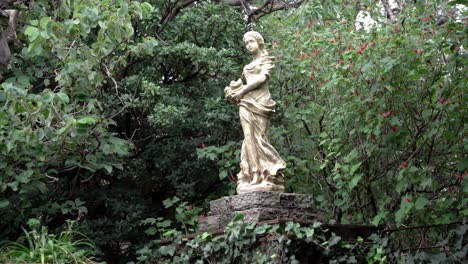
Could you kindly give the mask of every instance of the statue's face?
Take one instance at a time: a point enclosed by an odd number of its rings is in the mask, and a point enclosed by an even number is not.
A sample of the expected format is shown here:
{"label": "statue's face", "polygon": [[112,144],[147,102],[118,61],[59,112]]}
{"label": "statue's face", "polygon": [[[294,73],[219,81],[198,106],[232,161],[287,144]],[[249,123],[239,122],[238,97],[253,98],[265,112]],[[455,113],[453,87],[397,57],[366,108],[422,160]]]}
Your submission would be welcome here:
{"label": "statue's face", "polygon": [[249,36],[245,38],[245,43],[244,41],[245,46],[249,52],[253,53],[254,54],[258,52],[259,50],[259,46],[257,42],[253,37]]}

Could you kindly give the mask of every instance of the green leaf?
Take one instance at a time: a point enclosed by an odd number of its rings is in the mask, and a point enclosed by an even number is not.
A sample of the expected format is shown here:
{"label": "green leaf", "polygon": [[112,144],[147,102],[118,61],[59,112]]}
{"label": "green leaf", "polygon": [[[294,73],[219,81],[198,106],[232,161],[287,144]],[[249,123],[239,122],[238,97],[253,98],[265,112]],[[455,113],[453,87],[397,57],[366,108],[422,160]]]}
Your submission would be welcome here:
{"label": "green leaf", "polygon": [[128,4],[126,3],[122,3],[121,9],[120,7],[118,10],[118,15],[122,17],[126,15],[128,12]]}
{"label": "green leaf", "polygon": [[223,170],[221,171],[220,171],[219,175],[219,179],[222,180],[227,177],[227,171]]}
{"label": "green leaf", "polygon": [[20,183],[27,183],[31,181],[31,177],[33,174],[33,170],[28,170],[24,171],[15,177],[16,180]]}
{"label": "green leaf", "polygon": [[349,190],[353,190],[356,185],[357,187],[357,185],[361,179],[363,175],[362,173],[358,173],[360,174],[356,174],[349,183],[348,186],[349,186]]}
{"label": "green leaf", "polygon": [[96,121],[97,120],[92,117],[88,116],[77,120],[76,123],[83,125],[87,125],[94,124]]}
{"label": "green leaf", "polygon": [[157,233],[157,229],[155,227],[151,227],[146,230],[145,231],[146,234],[151,235],[151,236],[156,234]]}
{"label": "green leaf", "polygon": [[60,92],[55,95],[61,100],[66,103],[69,103],[69,98],[67,94],[63,92]]}
{"label": "green leaf", "polygon": [[8,200],[4,199],[2,200],[0,200],[0,209],[3,208],[7,207],[10,203]]}
{"label": "green leaf", "polygon": [[29,26],[28,26],[25,31],[24,34],[28,36],[30,42],[32,42],[36,40],[36,39],[40,34],[40,32],[38,28],[37,27]]}
{"label": "green leaf", "polygon": [[424,208],[429,202],[429,200],[428,200],[424,197],[420,197],[416,200],[415,204],[415,208],[416,210],[420,210]]}
{"label": "green leaf", "polygon": [[371,223],[375,226],[378,226],[382,219],[386,219],[385,218],[388,214],[390,212],[386,211],[382,211],[378,213],[374,218]]}

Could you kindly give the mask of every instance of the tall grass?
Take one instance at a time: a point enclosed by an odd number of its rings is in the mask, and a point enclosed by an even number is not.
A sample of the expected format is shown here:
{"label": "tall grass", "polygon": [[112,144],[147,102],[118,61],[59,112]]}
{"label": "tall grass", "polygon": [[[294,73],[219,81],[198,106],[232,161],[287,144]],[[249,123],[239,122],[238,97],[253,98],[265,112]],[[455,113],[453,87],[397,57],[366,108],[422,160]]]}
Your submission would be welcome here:
{"label": "tall grass", "polygon": [[59,234],[49,234],[47,227],[40,225],[39,220],[31,218],[28,222],[31,231],[24,229],[24,235],[19,238],[17,242],[9,242],[0,248],[0,263],[39,263],[43,264],[48,263],[60,264],[65,263],[74,263],[78,264],[89,263],[95,263],[91,257],[95,250],[95,246],[93,242],[73,227],[74,223],[71,221],[67,222],[67,228]]}

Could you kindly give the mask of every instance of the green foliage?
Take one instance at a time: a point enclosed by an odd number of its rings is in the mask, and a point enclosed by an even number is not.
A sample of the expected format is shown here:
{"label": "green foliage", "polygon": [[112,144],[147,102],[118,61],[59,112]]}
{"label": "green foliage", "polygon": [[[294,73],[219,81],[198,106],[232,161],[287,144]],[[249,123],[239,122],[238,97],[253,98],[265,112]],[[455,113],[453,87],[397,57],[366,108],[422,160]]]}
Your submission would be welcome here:
{"label": "green foliage", "polygon": [[50,234],[45,226],[41,226],[39,220],[35,219],[31,219],[27,222],[31,231],[24,230],[24,236],[20,237],[18,242],[11,242],[3,245],[0,251],[0,261],[7,263],[58,263],[94,263],[91,258],[94,253],[95,244],[76,230],[73,222],[67,222],[67,228],[58,235]]}
{"label": "green foliage", "polygon": [[[205,232],[191,239],[184,238],[178,233],[174,233],[171,245],[166,242],[158,241],[153,242],[158,246],[154,249],[151,243],[138,251],[139,255],[138,260],[142,263],[151,263],[156,260],[161,263],[202,263],[206,262],[227,263],[245,263],[254,260],[258,263],[299,263],[295,256],[294,239],[303,239],[314,248],[317,244],[325,250],[329,250],[338,244],[339,238],[334,235],[328,240],[323,233],[315,231],[321,230],[319,222],[308,228],[302,228],[299,224],[291,222],[284,225],[265,225],[257,226],[256,223],[243,223],[243,215],[238,215],[232,222],[228,224],[224,234],[220,235],[216,235]],[[262,238],[260,242],[257,238]]]}
{"label": "green foliage", "polygon": [[[50,1],[40,0],[14,4],[20,11],[17,43],[12,46],[12,70],[0,68],[3,78],[0,88],[0,200],[2,240],[16,238],[21,231],[20,226],[31,217],[41,217],[51,230],[71,219],[78,220],[82,230],[96,243],[98,255],[113,263],[135,260],[135,250],[155,238],[167,238],[197,231],[196,223],[207,200],[234,193],[239,160],[241,133],[236,107],[223,102],[223,88],[232,80],[237,79],[247,58],[241,39],[246,27],[240,9],[204,0],[178,10],[175,1],[144,1],[103,0]],[[375,1],[359,1],[379,24],[367,30],[355,28],[357,8],[344,1],[308,1],[296,10],[267,15],[255,26],[264,35],[267,47],[278,60],[270,84],[277,107],[271,130],[271,141],[287,162],[286,189],[290,191],[315,194],[317,206],[336,222],[387,226],[444,225],[466,219],[467,168],[465,72],[466,56],[466,24],[456,18],[464,14],[452,6],[463,1],[409,2],[393,22],[384,17]],[[250,232],[263,228],[251,225],[240,229],[230,226],[231,237],[222,239],[206,234],[194,240],[192,249],[195,259],[209,253],[218,256],[228,253],[238,260],[254,257],[265,262],[282,261],[288,239],[276,237],[278,248],[253,251],[256,241]],[[439,248],[414,254],[392,251],[395,241],[405,241],[413,234],[408,231],[390,236],[386,242],[374,242],[372,247],[348,245],[353,254],[329,253],[330,258],[339,262],[365,261],[378,263],[396,259],[398,254],[407,261],[448,258]],[[455,231],[441,229],[429,234],[432,240],[454,249],[453,255],[461,256],[466,244]],[[346,246],[336,237],[319,240],[319,249]],[[164,246],[157,253],[163,260],[175,259],[175,247]],[[280,234],[302,229],[293,223],[277,229]],[[141,260],[156,257],[147,245],[147,254],[140,250]],[[295,235],[304,238],[315,229],[304,229]],[[248,249],[251,255],[243,255],[233,249]],[[439,24],[439,14],[448,21]],[[184,200],[167,199],[176,196]]]}
{"label": "green foliage", "polygon": [[[466,24],[457,22],[450,7],[441,2],[405,7],[395,23],[380,23],[366,30],[354,27],[357,12],[354,6],[344,4],[338,7],[340,2],[326,3],[311,1],[289,15],[271,15],[262,26],[272,42],[270,48],[277,61],[275,84],[281,103],[279,108],[280,134],[287,139],[283,152],[289,152],[288,187],[290,191],[318,193],[317,202],[335,220],[342,223],[354,222],[390,225],[443,224],[459,221],[465,218],[466,196],[467,146],[465,142],[466,100],[464,93],[467,74],[463,69],[467,59],[462,47],[466,46]],[[375,20],[386,20],[372,1],[360,1]],[[434,12],[442,13],[449,20],[443,25],[435,24],[432,17]]]}

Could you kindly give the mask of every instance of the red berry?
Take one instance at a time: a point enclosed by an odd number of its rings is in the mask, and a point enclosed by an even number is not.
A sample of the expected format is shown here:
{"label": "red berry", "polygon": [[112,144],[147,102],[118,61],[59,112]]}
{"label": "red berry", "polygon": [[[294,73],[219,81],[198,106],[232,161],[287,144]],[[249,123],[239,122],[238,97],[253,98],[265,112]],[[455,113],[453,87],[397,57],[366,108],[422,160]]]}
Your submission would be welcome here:
{"label": "red berry", "polygon": [[406,200],[406,202],[410,203],[411,201],[410,197],[407,197]]}
{"label": "red berry", "polygon": [[308,21],[307,28],[310,28],[311,27],[311,23],[309,22]]}
{"label": "red berry", "polygon": [[392,125],[391,128],[391,129],[393,132],[397,132],[397,126],[396,125]]}
{"label": "red berry", "polygon": [[204,219],[205,217],[205,215],[204,214],[200,214],[199,216],[200,220]]}
{"label": "red berry", "polygon": [[344,65],[344,61],[342,59],[341,61],[340,59],[339,64]]}
{"label": "red berry", "polygon": [[452,189],[450,187],[446,190],[450,193],[451,193]]}
{"label": "red berry", "polygon": [[284,106],[285,104],[287,106],[289,103],[288,99],[287,101],[286,99],[284,102]]}
{"label": "red berry", "polygon": [[356,88],[353,92],[353,94],[357,96],[358,94],[359,96],[359,93],[357,89]]}
{"label": "red berry", "polygon": [[375,40],[374,40],[371,45],[371,46],[375,46],[376,42]]}
{"label": "red berry", "polygon": [[328,25],[330,25],[330,21],[328,20],[327,19],[325,23]]}
{"label": "red berry", "polygon": [[440,104],[443,104],[444,103],[444,99],[442,98],[440,98],[439,101]]}
{"label": "red berry", "polygon": [[459,179],[457,180],[461,180],[459,181],[463,180],[463,175],[459,175],[457,178]]}
{"label": "red berry", "polygon": [[202,150],[203,149],[205,148],[205,144],[203,142],[201,145]]}
{"label": "red berry", "polygon": [[347,20],[343,19],[345,20],[342,20],[342,24],[344,25],[347,24]]}
{"label": "red berry", "polygon": [[385,77],[383,76],[382,75],[380,79],[383,81],[385,81]]}
{"label": "red berry", "polygon": [[454,188],[452,191],[452,194],[456,194],[457,192],[456,188],[455,190]]}
{"label": "red berry", "polygon": [[391,111],[387,111],[384,115],[385,118],[387,118],[391,115]]}
{"label": "red berry", "polygon": [[350,49],[351,51],[351,46],[349,44],[347,47],[348,52]]}
{"label": "red berry", "polygon": [[426,22],[428,22],[432,19],[429,17],[425,17],[424,20]]}
{"label": "red berry", "polygon": [[315,78],[315,77],[311,75],[310,77],[309,75],[310,80],[314,80]]}
{"label": "red berry", "polygon": [[407,168],[408,164],[407,162],[403,162],[401,166],[404,168]]}

